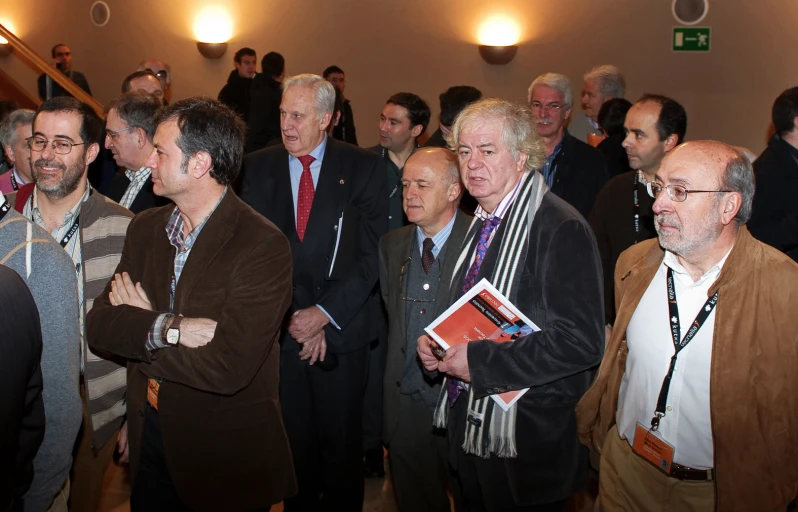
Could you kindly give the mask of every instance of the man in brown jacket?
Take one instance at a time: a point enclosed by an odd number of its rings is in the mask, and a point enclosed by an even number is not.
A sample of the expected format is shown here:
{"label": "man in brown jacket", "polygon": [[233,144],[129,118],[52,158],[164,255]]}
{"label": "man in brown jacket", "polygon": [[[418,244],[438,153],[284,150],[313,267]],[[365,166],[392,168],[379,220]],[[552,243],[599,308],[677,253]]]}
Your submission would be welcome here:
{"label": "man in brown jacket", "polygon": [[798,461],[794,455],[798,440],[798,353],[796,349],[798,266],[786,256],[752,238],[744,225],[750,216],[754,187],[753,171],[746,157],[731,147],[714,141],[685,143],[666,156],[649,189],[655,200],[653,207],[658,237],[635,245],[620,256],[615,275],[617,318],[596,381],[576,407],[580,440],[601,453],[599,498],[604,511],[783,511],[798,492]]}
{"label": "man in brown jacket", "polygon": [[297,492],[291,456],[281,417],[278,395],[279,350],[275,344],[292,295],[292,263],[287,240],[275,226],[243,203],[228,187],[239,171],[243,150],[243,126],[230,109],[211,99],[191,98],[171,105],[156,116],[155,150],[145,165],[151,168],[155,194],[171,199],[175,204],[142,212],[130,225],[121,260],[114,278],[97,299],[87,321],[89,345],[128,359],[128,412],[133,511],[263,511]]}

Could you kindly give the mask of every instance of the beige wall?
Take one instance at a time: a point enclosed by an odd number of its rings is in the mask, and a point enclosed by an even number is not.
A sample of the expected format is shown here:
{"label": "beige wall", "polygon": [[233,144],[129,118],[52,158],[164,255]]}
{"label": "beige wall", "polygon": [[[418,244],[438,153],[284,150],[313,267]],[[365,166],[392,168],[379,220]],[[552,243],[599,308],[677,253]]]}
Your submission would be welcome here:
{"label": "beige wall", "polygon": [[[117,94],[122,80],[145,57],[157,57],[172,64],[174,99],[200,94],[216,95],[225,82],[235,49],[245,45],[257,49],[259,58],[272,49],[286,56],[288,73],[321,72],[327,65],[336,63],[347,72],[347,95],[352,101],[361,145],[377,144],[376,121],[386,98],[397,91],[412,91],[429,101],[437,119],[438,94],[450,85],[471,84],[486,94],[524,102],[527,86],[536,75],[549,70],[564,73],[573,80],[577,93],[581,88],[581,74],[595,64],[616,63],[626,75],[630,100],[648,91],[670,95],[685,105],[688,112],[688,139],[713,138],[748,147],[758,154],[765,146],[772,102],[782,90],[798,84],[798,69],[792,49],[798,42],[798,2],[791,0],[713,0],[709,14],[701,25],[712,26],[712,51],[708,54],[678,54],[671,52],[671,28],[676,24],[670,13],[671,0],[228,0],[219,2],[180,0],[106,0],[111,8],[111,21],[104,28],[95,27],[88,18],[92,0],[1,0],[0,23],[10,22],[18,36],[45,57],[54,43],[63,41],[72,47],[75,69],[85,72],[96,97],[104,103]],[[513,16],[521,27],[523,41],[514,60],[506,66],[489,66],[480,59],[475,45],[479,21],[498,11]],[[234,34],[227,54],[217,62],[199,56],[192,31],[193,18],[199,8],[213,4],[225,5],[234,21]],[[35,74],[13,57],[0,58],[0,67],[35,91]]]}

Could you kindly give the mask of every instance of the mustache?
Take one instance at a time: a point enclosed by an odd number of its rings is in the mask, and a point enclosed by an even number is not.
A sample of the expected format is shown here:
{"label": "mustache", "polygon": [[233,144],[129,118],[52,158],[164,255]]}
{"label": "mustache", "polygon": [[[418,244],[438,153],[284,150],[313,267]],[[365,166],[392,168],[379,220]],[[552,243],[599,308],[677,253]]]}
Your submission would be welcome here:
{"label": "mustache", "polygon": [[52,167],[57,168],[61,170],[66,170],[66,165],[60,162],[53,160],[48,160],[40,158],[33,163],[34,167],[40,168],[45,167]]}

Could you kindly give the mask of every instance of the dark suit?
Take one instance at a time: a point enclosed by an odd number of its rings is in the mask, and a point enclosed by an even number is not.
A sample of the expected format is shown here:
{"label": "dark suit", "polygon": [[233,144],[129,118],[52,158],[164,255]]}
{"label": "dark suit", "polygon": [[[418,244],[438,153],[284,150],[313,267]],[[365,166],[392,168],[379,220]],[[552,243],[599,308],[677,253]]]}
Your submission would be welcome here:
{"label": "dark suit", "polygon": [[[383,440],[389,449],[392,473],[400,510],[449,510],[449,501],[446,491],[448,480],[448,445],[444,431],[434,429],[432,420],[433,410],[420,398],[401,394],[401,383],[405,370],[407,350],[413,350],[415,339],[409,345],[406,318],[406,304],[402,297],[407,296],[407,281],[399,278],[410,257],[419,257],[416,225],[410,225],[391,232],[383,237],[380,244],[380,282],[382,295],[388,315],[389,331],[386,368],[384,377]],[[452,230],[447,240],[433,308],[429,316],[430,321],[436,319],[448,307],[449,285],[461,245],[473,218],[458,210]],[[431,403],[435,403],[442,379],[441,375],[425,373],[424,380]]]}
{"label": "dark suit", "polygon": [[45,429],[45,414],[42,396],[43,383],[40,362],[42,351],[42,337],[38,310],[30,291],[20,276],[7,267],[0,265],[0,323],[2,330],[0,337],[0,387],[2,394],[0,401],[0,510],[18,510],[11,507],[14,502],[18,504],[30,485],[33,477],[33,460],[43,440]]}
{"label": "dark suit", "polygon": [[[378,277],[378,240],[387,230],[386,171],[377,155],[328,137],[304,240],[300,241],[296,232],[294,202],[289,173],[289,155],[282,144],[252,153],[244,161],[241,198],[277,225],[288,238],[293,259],[294,289],[290,313],[316,305],[322,306],[342,329],[329,324],[324,327],[328,353],[334,353],[339,367],[328,371],[299,360],[300,345],[284,330],[281,340],[281,399],[284,404],[283,412],[294,458],[300,492],[299,500],[286,502],[286,509],[361,510],[363,497],[361,411],[369,342],[376,338],[377,324],[375,320],[379,305],[375,291]],[[336,240],[339,236],[338,250],[334,257]],[[343,215],[340,235],[337,225]],[[319,494],[325,495],[319,504]]]}
{"label": "dark suit", "polygon": [[[151,208],[168,205],[172,202],[166,198],[158,196],[153,193],[153,183],[149,178],[139,191],[128,209],[135,214]],[[107,197],[117,202],[120,202],[130,184],[130,181],[124,172],[118,172],[112,181],[108,190]]]}
{"label": "dark suit", "polygon": [[[517,457],[504,459],[493,456],[487,459],[465,454],[462,448],[464,439],[466,400],[461,396],[450,411],[449,424],[451,459],[468,501],[482,500],[504,510],[520,506],[533,506],[562,501],[585,487],[589,454],[577,441],[574,407],[592,382],[603,352],[604,342],[601,264],[592,230],[575,209],[553,194],[547,193],[543,198],[529,233],[530,244],[513,303],[542,330],[512,342],[512,347],[486,340],[469,342],[467,354],[473,389],[477,399],[492,393],[530,388],[517,403],[516,435]],[[505,233],[506,223],[502,222],[488,249],[476,280],[490,278],[496,265],[500,246]],[[452,284],[451,304],[460,296],[468,265],[462,265]],[[467,250],[473,255],[477,240]]]}
{"label": "dark suit", "polygon": [[596,149],[574,137],[565,131],[561,149],[552,164],[552,168],[557,170],[550,190],[574,207],[584,218],[588,217],[599,192],[608,179],[607,166],[603,157]]}
{"label": "dark suit", "polygon": [[87,342],[95,349],[114,353],[128,359],[127,415],[129,428],[131,477],[134,485],[141,455],[146,415],[152,414],[146,399],[148,377],[163,379],[158,396],[158,414],[163,450],[174,488],[185,506],[197,511],[247,511],[272,505],[295,494],[296,486],[278,398],[278,352],[274,350],[285,310],[290,303],[291,267],[288,243],[275,226],[261,217],[228,190],[195,242],[176,287],[173,312],[189,318],[208,318],[218,322],[212,341],[196,350],[183,346],[169,347],[151,352],[144,347],[147,334],[159,314],[170,310],[170,277],[173,272],[175,250],[164,231],[174,206],[151,209],[136,216],[129,226],[122,257],[116,272],[127,271],[134,282],[140,281],[150,299],[154,312],[128,306],[111,306],[108,300],[110,282],[87,316]]}

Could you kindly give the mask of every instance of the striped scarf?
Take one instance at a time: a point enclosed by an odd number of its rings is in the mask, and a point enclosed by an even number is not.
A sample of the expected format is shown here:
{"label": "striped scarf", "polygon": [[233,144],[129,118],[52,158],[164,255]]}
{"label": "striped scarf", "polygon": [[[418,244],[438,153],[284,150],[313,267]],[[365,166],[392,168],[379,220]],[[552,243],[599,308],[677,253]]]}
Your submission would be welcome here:
{"label": "striped scarf", "polygon": [[[528,252],[529,235],[535,215],[545,194],[548,190],[543,176],[535,170],[523,182],[513,205],[503,222],[506,224],[497,259],[490,281],[500,292],[514,302],[516,298],[520,274],[516,271],[521,268]],[[469,386],[467,397],[468,417],[463,448],[465,452],[489,459],[491,453],[504,458],[513,458],[517,456],[516,436],[515,431],[518,401],[505,412],[489,395],[479,399],[474,398],[473,386]],[[434,417],[434,426],[441,428],[447,428],[449,408],[447,397],[447,386],[445,381],[438,399]],[[452,276],[456,276],[470,255],[477,230],[472,229],[464,244]]]}

